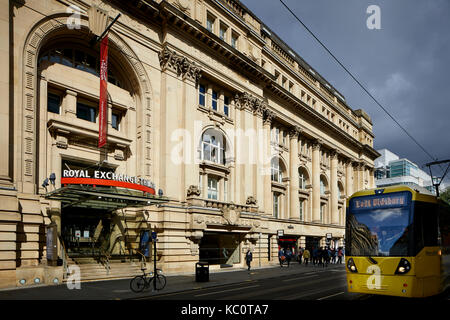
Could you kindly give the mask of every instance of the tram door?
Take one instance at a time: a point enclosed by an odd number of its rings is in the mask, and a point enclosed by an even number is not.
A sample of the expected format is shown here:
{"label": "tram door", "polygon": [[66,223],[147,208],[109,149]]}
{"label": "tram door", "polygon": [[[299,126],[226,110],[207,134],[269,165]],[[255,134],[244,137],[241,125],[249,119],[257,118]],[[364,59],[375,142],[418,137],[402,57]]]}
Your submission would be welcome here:
{"label": "tram door", "polygon": [[110,238],[112,229],[111,222],[111,217],[109,212],[105,210],[101,210],[93,209],[72,207],[74,208],[69,208],[63,209],[61,217],[61,230],[66,249],[69,256],[94,256],[98,254],[100,248],[107,250],[109,246]]}

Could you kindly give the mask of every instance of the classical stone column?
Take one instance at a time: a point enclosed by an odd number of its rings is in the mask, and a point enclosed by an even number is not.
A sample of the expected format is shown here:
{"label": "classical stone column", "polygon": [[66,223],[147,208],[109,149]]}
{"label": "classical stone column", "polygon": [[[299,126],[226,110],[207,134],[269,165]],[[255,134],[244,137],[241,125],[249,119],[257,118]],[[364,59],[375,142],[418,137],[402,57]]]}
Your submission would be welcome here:
{"label": "classical stone column", "polygon": [[338,166],[338,153],[335,149],[331,154],[331,167],[330,186],[331,198],[330,196],[331,204],[331,224],[338,225],[339,223],[338,199],[338,178],[337,174]]}
{"label": "classical stone column", "polygon": [[370,168],[369,173],[370,177],[369,178],[369,188],[373,188],[377,187],[375,185],[374,168]]}
{"label": "classical stone column", "polygon": [[273,211],[272,203],[273,199],[272,195],[271,182],[271,123],[275,115],[274,112],[266,108],[263,113],[263,120],[264,142],[264,159],[264,178],[263,176],[264,184],[263,190],[264,196],[264,211],[266,215],[272,215],[272,209]]}
{"label": "classical stone column", "polygon": [[365,173],[365,164],[362,162],[361,162],[358,167],[359,175],[359,180],[358,185],[359,183],[359,189],[361,190],[365,189],[365,183],[364,179]]}
{"label": "classical stone column", "polygon": [[290,177],[289,186],[289,196],[290,202],[289,211],[289,218],[294,219],[299,217],[299,203],[298,190],[299,186],[298,167],[298,137],[301,131],[300,127],[296,126],[289,130],[290,148],[289,153],[290,151],[289,172]]}
{"label": "classical stone column", "polygon": [[10,154],[12,153],[14,148],[13,138],[11,126],[14,122],[10,120],[14,117],[10,105],[11,94],[13,94],[12,85],[10,82],[14,77],[10,77],[10,73],[15,72],[13,65],[15,54],[11,51],[13,47],[11,44],[13,35],[11,31],[13,24],[13,15],[12,15],[14,3],[10,1],[2,1],[0,5],[0,24],[2,32],[0,39],[0,52],[2,71],[0,74],[0,95],[2,98],[2,102],[0,105],[0,146],[2,151],[0,155],[0,185],[10,186],[12,183],[12,167]]}
{"label": "classical stone column", "polygon": [[355,192],[359,191],[360,188],[359,183],[360,179],[359,178],[360,174],[359,173],[359,163],[357,160],[353,160],[355,161],[352,161],[353,175],[353,192]]}
{"label": "classical stone column", "polygon": [[245,178],[242,173],[243,169],[243,160],[242,149],[243,151],[242,142],[243,138],[242,123],[242,115],[243,111],[239,102],[239,98],[237,95],[235,98],[235,132],[236,134],[234,138],[234,151],[235,159],[234,170],[235,174],[234,185],[234,199],[235,203],[244,203],[245,199],[243,194],[245,190],[244,190],[243,186],[245,182]]}
{"label": "classical stone column", "polygon": [[320,155],[321,141],[317,140],[313,142],[312,165],[312,214],[313,222],[320,222],[320,204],[321,206],[320,199]]}
{"label": "classical stone column", "polygon": [[[172,150],[174,150],[178,141],[171,141],[171,135],[180,127],[192,122],[192,119],[186,118],[188,115],[187,106],[192,106],[196,100],[196,90],[190,90],[187,93],[187,85],[191,89],[193,84],[197,84],[201,76],[201,70],[196,64],[166,47],[159,53],[159,59],[161,67],[161,90],[160,105],[162,111],[160,117],[160,135],[161,149],[160,166],[161,186],[167,196],[184,200],[186,189],[186,185],[195,184],[195,177],[190,177],[190,182],[186,181],[185,170],[190,169],[184,167],[184,163],[180,164],[171,157]],[[211,91],[208,87],[208,98],[211,99]],[[181,183],[173,183],[173,181],[180,181],[181,177]],[[193,126],[188,129],[193,131]],[[178,197],[181,191],[182,196]]]}
{"label": "classical stone column", "polygon": [[346,162],[346,196],[349,197],[352,195],[353,191],[353,183],[352,179],[353,175],[352,163],[350,160]]}
{"label": "classical stone column", "polygon": [[71,117],[75,118],[76,116],[77,102],[77,93],[73,91],[70,90],[66,90],[66,94],[64,98],[63,105],[63,109],[64,107],[62,114],[68,117]]}
{"label": "classical stone column", "polygon": [[264,197],[264,154],[265,138],[263,126],[263,114],[265,105],[263,105],[263,101],[258,100],[254,108],[255,122],[255,128],[256,132],[255,137],[255,145],[254,147],[255,153],[254,157],[255,161],[255,177],[256,181],[255,190],[255,194],[258,204],[259,210],[263,210],[266,202],[271,200]]}

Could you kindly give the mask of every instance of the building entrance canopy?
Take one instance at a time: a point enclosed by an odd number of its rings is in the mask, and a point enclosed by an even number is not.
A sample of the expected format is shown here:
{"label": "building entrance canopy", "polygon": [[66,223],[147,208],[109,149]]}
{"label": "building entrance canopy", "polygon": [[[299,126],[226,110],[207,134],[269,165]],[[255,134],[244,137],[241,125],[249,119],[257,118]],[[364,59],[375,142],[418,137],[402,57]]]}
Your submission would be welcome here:
{"label": "building entrance canopy", "polygon": [[68,185],[47,193],[45,196],[46,199],[58,201],[62,201],[62,208],[73,207],[80,207],[96,209],[102,209],[112,211],[128,207],[143,207],[168,202],[167,197],[159,196],[123,188],[85,185]]}

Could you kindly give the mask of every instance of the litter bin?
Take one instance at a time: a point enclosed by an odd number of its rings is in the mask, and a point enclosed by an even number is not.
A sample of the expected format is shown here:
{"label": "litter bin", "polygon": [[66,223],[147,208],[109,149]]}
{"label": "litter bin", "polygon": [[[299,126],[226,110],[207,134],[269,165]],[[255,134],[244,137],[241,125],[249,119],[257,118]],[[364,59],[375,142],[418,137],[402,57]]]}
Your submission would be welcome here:
{"label": "litter bin", "polygon": [[209,263],[207,262],[197,262],[196,265],[196,282],[208,282],[209,280]]}

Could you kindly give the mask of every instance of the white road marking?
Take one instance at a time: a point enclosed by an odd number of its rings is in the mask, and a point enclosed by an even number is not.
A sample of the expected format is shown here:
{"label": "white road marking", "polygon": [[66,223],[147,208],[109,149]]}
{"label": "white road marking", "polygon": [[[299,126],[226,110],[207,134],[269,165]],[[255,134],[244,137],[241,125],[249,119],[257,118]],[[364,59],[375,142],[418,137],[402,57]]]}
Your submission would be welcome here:
{"label": "white road marking", "polygon": [[230,289],[219,291],[212,292],[198,295],[195,295],[195,297],[199,297],[204,296],[217,294],[225,292],[235,291],[242,290],[250,288],[258,287],[261,285],[254,285],[252,286],[242,287],[231,289]]}
{"label": "white road marking", "polygon": [[333,297],[339,295],[344,294],[344,292],[338,292],[338,293],[324,297],[317,299],[318,300],[322,300]]}

